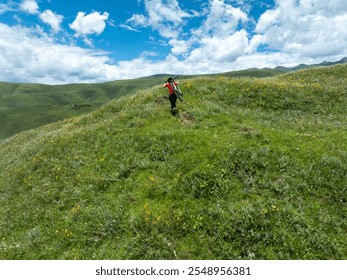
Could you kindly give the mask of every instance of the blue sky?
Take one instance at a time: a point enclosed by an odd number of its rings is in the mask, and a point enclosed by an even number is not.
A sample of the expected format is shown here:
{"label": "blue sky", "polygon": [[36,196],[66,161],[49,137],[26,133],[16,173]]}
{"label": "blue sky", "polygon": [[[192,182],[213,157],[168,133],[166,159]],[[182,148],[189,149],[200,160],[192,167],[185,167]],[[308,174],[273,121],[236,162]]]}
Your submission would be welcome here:
{"label": "blue sky", "polygon": [[139,77],[161,73],[194,74],[213,73],[252,68],[275,67],[279,65],[292,66],[302,63],[316,63],[326,60],[335,61],[347,56],[347,6],[344,0],[245,0],[131,0],[127,1],[93,0],[22,0],[18,1],[0,0],[0,81],[57,84],[84,82],[100,82]]}

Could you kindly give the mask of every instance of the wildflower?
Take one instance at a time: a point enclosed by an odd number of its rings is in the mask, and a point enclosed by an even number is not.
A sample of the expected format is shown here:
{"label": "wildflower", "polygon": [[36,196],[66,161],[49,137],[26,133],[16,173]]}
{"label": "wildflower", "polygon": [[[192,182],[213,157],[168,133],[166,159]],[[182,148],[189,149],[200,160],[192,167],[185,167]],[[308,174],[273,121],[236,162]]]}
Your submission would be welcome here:
{"label": "wildflower", "polygon": [[157,218],[153,220],[152,223],[154,225],[160,221],[161,217],[162,216],[157,216],[159,217],[155,217]]}
{"label": "wildflower", "polygon": [[156,178],[154,178],[156,177],[152,175],[150,176],[149,177],[150,181],[153,182],[154,182]]}
{"label": "wildflower", "polygon": [[75,213],[79,211],[81,207],[79,204],[78,205],[72,208],[71,211],[73,213]]}
{"label": "wildflower", "polygon": [[149,220],[150,214],[150,210],[148,206],[148,203],[145,203],[144,207],[145,213],[145,221],[148,222]]}

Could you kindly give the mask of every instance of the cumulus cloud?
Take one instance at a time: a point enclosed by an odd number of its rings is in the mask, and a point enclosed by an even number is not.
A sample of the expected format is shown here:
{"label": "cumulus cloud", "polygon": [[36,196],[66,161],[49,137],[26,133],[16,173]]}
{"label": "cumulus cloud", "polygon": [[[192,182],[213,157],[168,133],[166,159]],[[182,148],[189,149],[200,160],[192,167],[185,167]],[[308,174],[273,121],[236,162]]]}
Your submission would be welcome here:
{"label": "cumulus cloud", "polygon": [[106,22],[108,22],[109,13],[105,12],[102,14],[98,12],[95,12],[88,14],[84,12],[78,12],[76,19],[68,26],[75,31],[75,37],[81,37],[86,44],[91,47],[93,46],[93,41],[87,35],[100,35],[104,30],[106,26]]}
{"label": "cumulus cloud", "polygon": [[179,26],[183,22],[184,18],[190,17],[191,15],[181,9],[177,0],[169,1],[165,3],[161,0],[146,0],[145,3],[146,9],[148,13],[148,21],[149,25],[160,29],[162,23],[171,23],[175,26]]}
{"label": "cumulus cloud", "polygon": [[[201,46],[193,50],[192,55],[188,58],[195,60],[223,61],[228,61],[230,62],[236,60],[236,58],[243,54],[245,49],[248,45],[247,32],[244,30],[240,30],[231,35],[223,37],[215,36],[203,38],[201,41]],[[199,55],[194,57],[197,51],[199,51]]]}
{"label": "cumulus cloud", "polygon": [[21,2],[20,7],[21,10],[30,14],[37,14],[39,11],[39,7],[36,1],[34,0],[25,0]]}
{"label": "cumulus cloud", "polygon": [[[208,60],[234,60],[238,55],[242,54],[248,42],[246,30],[238,31],[239,24],[248,22],[248,15],[239,8],[236,8],[222,0],[210,0],[208,8],[204,13],[193,12],[188,13],[180,8],[177,1],[165,2],[161,0],[145,0],[145,4],[147,15],[134,14],[127,22],[137,28],[146,27],[150,27],[159,32],[162,37],[168,40],[168,43],[171,47],[171,54],[185,57],[190,62],[195,63],[200,60],[205,62]],[[201,16],[203,14],[205,15],[205,19],[200,27],[190,31],[188,36],[184,34],[182,28],[185,23],[185,19]]]}
{"label": "cumulus cloud", "polygon": [[45,35],[39,30],[17,26],[13,27],[0,23],[0,63],[3,69],[0,73],[0,80],[5,81],[38,83],[57,84],[62,84],[82,81],[87,82],[106,81],[120,78],[119,73],[116,67],[108,64],[109,58],[106,53],[84,48],[59,44],[55,43],[52,39]]}
{"label": "cumulus cloud", "polygon": [[[274,67],[279,65],[292,66],[302,63],[316,63],[325,60],[335,60],[346,54],[347,44],[347,20],[347,6],[343,4],[343,0],[324,1],[318,0],[278,0],[275,7],[266,11],[260,18],[252,34],[247,31],[247,23],[253,20],[249,18],[245,11],[230,4],[223,0],[210,0],[210,4],[205,12],[205,18],[200,27],[191,31],[191,36],[186,40],[170,40],[169,43],[172,47],[171,51],[172,55],[177,57],[184,52],[184,59],[177,59],[175,64],[180,66],[181,71],[189,73],[229,71],[254,67]],[[257,51],[261,45],[266,49],[272,49],[272,51]]]}
{"label": "cumulus cloud", "polygon": [[71,29],[75,31],[75,35],[78,37],[80,36],[84,36],[93,34],[100,35],[104,30],[106,26],[106,21],[108,20],[109,14],[110,13],[105,12],[102,14],[98,12],[94,12],[89,14],[87,14],[84,12],[78,12],[76,19],[69,25]]}
{"label": "cumulus cloud", "polygon": [[52,11],[48,9],[42,12],[40,12],[39,6],[35,0],[23,0],[19,6],[20,10],[30,14],[36,14],[43,22],[47,24],[51,27],[53,31],[57,32],[60,31],[61,27],[60,26],[62,22],[64,17],[61,15],[56,14]]}
{"label": "cumulus cloud", "polygon": [[285,53],[294,54],[298,54],[303,58],[308,58],[332,56],[341,54],[342,50],[347,48],[347,15],[347,7],[344,0],[322,1],[324,0],[303,0],[299,1],[289,0],[277,0],[277,4],[276,8],[266,11],[260,18],[255,29],[258,34],[262,35],[262,42],[266,44],[271,48]]}
{"label": "cumulus cloud", "polygon": [[56,32],[60,31],[61,27],[60,26],[62,22],[64,17],[61,15],[56,14],[50,10],[46,10],[40,14],[40,16],[41,20],[47,24],[49,24],[54,31]]}
{"label": "cumulus cloud", "polygon": [[248,18],[247,14],[240,9],[241,8],[236,8],[222,0],[211,0],[208,14],[202,26],[196,31],[194,33],[200,36],[217,36],[221,37],[230,35],[237,31],[238,26],[240,22],[247,22]]}
{"label": "cumulus cloud", "polygon": [[169,42],[170,47],[171,45],[171,52],[176,55],[181,55],[187,53],[188,51],[191,47],[194,42],[194,40],[184,40],[176,39],[172,39]]}
{"label": "cumulus cloud", "polygon": [[177,0],[168,1],[158,0],[144,0],[147,16],[140,14],[133,14],[131,18],[126,22],[135,28],[142,27],[150,27],[154,30],[158,32],[162,37],[171,39],[173,38],[177,38],[179,34],[181,25],[184,23],[184,19],[192,17],[193,15],[181,9]]}
{"label": "cumulus cloud", "polygon": [[[141,61],[143,70],[145,64],[150,69],[153,64],[163,72],[189,74],[228,71],[256,67],[275,67],[279,65],[292,66],[302,63],[316,63],[325,60],[336,60],[347,54],[345,50],[347,49],[347,20],[347,7],[342,0],[323,1],[319,0],[277,0],[275,7],[266,11],[256,24],[255,29],[250,32],[248,23],[254,20],[248,17],[246,10],[236,7],[224,0],[211,0],[203,13],[204,19],[200,27],[190,31],[189,36],[185,36],[180,28],[184,23],[175,21],[177,34],[171,36],[161,33],[162,37],[166,38],[171,48],[171,53],[161,62],[156,61],[151,64],[147,61]],[[157,26],[159,31],[161,16],[152,16],[154,20],[150,20],[149,12],[147,17],[140,15],[135,15],[129,20],[138,27]],[[159,7],[165,4],[161,1],[155,1]],[[259,52],[260,45],[264,49],[273,50]],[[134,66],[139,61],[132,61]],[[122,66],[129,65],[123,62]]]}
{"label": "cumulus cloud", "polygon": [[[211,0],[208,13],[202,25],[197,29],[193,31],[194,48],[188,57],[187,61],[193,63],[197,63],[201,62],[205,64],[204,68],[209,71],[208,61],[213,61],[217,62],[226,61],[234,61],[239,56],[243,54],[248,45],[248,34],[244,29],[238,30],[239,23],[246,22],[248,18],[247,14],[240,9],[236,8],[231,5],[219,0]],[[208,68],[206,69],[206,64]]]}

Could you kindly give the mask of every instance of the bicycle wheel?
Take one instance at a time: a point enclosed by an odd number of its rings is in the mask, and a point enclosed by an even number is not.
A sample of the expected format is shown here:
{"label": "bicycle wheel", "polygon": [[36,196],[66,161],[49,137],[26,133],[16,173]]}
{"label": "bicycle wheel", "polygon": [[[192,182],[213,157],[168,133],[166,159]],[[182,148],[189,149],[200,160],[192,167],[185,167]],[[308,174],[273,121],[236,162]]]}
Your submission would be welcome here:
{"label": "bicycle wheel", "polygon": [[180,94],[177,94],[178,99],[182,102],[183,102],[183,100],[182,93],[178,93]]}
{"label": "bicycle wheel", "polygon": [[178,87],[177,86],[177,90],[175,90],[175,93],[178,99],[182,102],[183,102],[183,98],[182,93]]}

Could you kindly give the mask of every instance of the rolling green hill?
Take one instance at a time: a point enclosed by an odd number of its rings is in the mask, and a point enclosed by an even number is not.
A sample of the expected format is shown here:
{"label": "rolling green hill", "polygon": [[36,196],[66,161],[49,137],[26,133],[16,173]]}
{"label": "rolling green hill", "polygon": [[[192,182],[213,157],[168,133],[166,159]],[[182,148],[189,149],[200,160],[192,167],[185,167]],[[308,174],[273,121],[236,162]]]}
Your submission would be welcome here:
{"label": "rolling green hill", "polygon": [[128,80],[121,80],[112,82],[95,84],[79,84],[57,85],[29,84],[0,83],[0,120],[1,124],[0,131],[0,139],[3,139],[22,131],[71,117],[75,117],[92,111],[109,101],[115,98],[134,93],[136,90],[150,87],[164,81],[159,77],[150,77]]}
{"label": "rolling green hill", "polygon": [[266,78],[204,77],[188,79],[180,83],[186,101],[178,104],[179,114],[176,118],[170,115],[166,92],[158,86],[111,101],[91,113],[20,133],[0,142],[0,259],[347,259],[347,253],[347,188],[347,65],[338,65],[331,67],[319,68]]}
{"label": "rolling green hill", "polygon": [[[0,128],[0,139],[4,139],[17,133],[57,121],[72,117],[76,117],[92,111],[111,100],[126,95],[132,94],[138,90],[148,88],[155,85],[163,83],[170,74],[159,74],[153,76],[127,80],[120,80],[106,83],[88,84],[48,85],[40,84],[20,84],[0,82],[0,123],[2,124]],[[280,70],[270,69],[246,69],[248,70],[235,71],[219,74],[206,76],[250,77],[264,77],[273,76],[284,72]],[[195,76],[182,76],[183,79]]]}
{"label": "rolling green hill", "polygon": [[[138,90],[150,87],[162,83],[170,74],[159,74],[153,76],[136,79],[113,81],[113,82],[93,84],[71,84],[54,86],[50,85],[36,84],[24,84],[6,83],[0,82],[0,124],[0,139],[4,139],[22,131],[71,117],[79,116],[92,111],[111,100],[126,95],[132,94]],[[214,74],[202,75],[206,77],[269,77],[288,72],[305,68],[311,68],[345,63],[347,58],[344,58],[336,62],[324,62],[320,64],[312,65],[300,65],[290,68],[282,67],[258,69],[257,68]],[[197,77],[195,76],[182,76],[182,79]]]}

